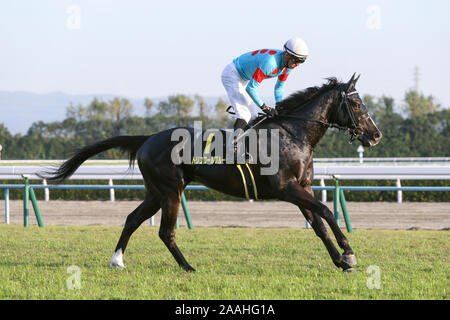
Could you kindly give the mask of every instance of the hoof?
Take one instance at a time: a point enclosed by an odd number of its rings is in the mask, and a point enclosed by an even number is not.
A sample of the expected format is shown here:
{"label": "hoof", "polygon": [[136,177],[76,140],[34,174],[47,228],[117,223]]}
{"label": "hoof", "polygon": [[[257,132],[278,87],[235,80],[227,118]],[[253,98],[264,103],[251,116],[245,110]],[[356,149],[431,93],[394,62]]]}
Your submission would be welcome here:
{"label": "hoof", "polygon": [[356,270],[353,268],[349,268],[344,270],[343,271],[343,272],[348,273],[356,273]]}
{"label": "hoof", "polygon": [[122,265],[110,263],[110,267],[113,268],[121,270],[122,269],[126,269],[126,266],[122,264]]}
{"label": "hoof", "polygon": [[123,262],[123,258],[122,249],[118,249],[114,254],[110,262],[110,267],[112,268],[121,269],[125,269],[126,267]]}
{"label": "hoof", "polygon": [[351,255],[342,255],[343,261],[350,265],[355,266],[353,265],[357,265],[357,261],[355,255],[353,254],[349,254]]}

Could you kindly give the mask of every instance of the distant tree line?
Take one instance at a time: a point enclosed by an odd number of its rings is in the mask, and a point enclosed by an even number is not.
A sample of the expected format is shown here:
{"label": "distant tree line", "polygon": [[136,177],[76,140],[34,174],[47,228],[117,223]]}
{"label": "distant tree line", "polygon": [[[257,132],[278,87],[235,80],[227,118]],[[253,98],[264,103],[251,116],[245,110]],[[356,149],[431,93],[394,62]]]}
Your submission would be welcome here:
{"label": "distant tree line", "polygon": [[[225,111],[228,103],[220,98],[214,106],[209,106],[201,96],[197,95],[192,99],[185,95],[180,94],[170,96],[156,106],[150,98],[145,99],[145,116],[133,116],[133,106],[128,99],[116,98],[107,102],[95,98],[88,106],[70,104],[66,109],[66,118],[59,122],[46,122],[40,121],[33,123],[25,135],[20,134],[12,135],[8,130],[5,124],[0,122],[0,143],[3,147],[1,159],[63,159],[75,149],[90,143],[116,135],[139,135],[152,134],[176,126],[192,126],[195,120],[203,120],[203,128],[231,128],[233,121]],[[450,151],[450,110],[443,108],[436,104],[432,96],[427,97],[413,90],[406,91],[403,105],[394,105],[394,99],[386,96],[376,97],[367,94],[363,99],[376,123],[383,135],[381,142],[374,148],[366,148],[365,157],[427,157],[448,156]],[[347,136],[335,129],[329,130],[316,149],[315,157],[356,157],[356,146],[358,142],[349,145]],[[112,159],[126,158],[114,149],[97,156],[97,158]],[[195,104],[197,112],[193,114]]]}
{"label": "distant tree line", "polygon": [[[4,124],[0,122],[0,143],[3,147],[1,159],[64,159],[76,149],[99,140],[116,135],[148,135],[176,126],[192,126],[195,120],[203,120],[203,128],[231,128],[234,121],[225,111],[229,103],[220,98],[215,105],[208,105],[202,97],[197,95],[192,99],[185,95],[180,94],[171,96],[155,105],[151,99],[145,99],[145,116],[133,116],[133,107],[127,99],[117,98],[110,101],[95,99],[88,105],[69,105],[66,110],[66,117],[63,121],[46,123],[41,121],[33,123],[25,135],[20,134],[12,135]],[[427,96],[410,89],[405,95],[402,105],[395,105],[394,99],[386,96],[376,97],[369,95],[363,97],[364,102],[383,135],[381,142],[374,148],[366,148],[364,157],[435,157],[450,156],[450,111],[437,104],[432,96]],[[347,135],[335,129],[329,130],[316,149],[315,157],[357,157],[356,149],[359,142],[349,144]],[[55,190],[51,192],[52,198],[75,199],[108,199],[108,191],[82,190]],[[395,201],[395,192],[355,192],[347,195],[349,201]],[[447,201],[445,193],[415,192],[404,192],[404,201]],[[214,191],[207,192],[187,191],[187,199],[214,200],[237,200]],[[134,190],[115,191],[118,199],[142,198],[143,192]],[[395,181],[343,181],[343,185],[350,183],[354,185],[394,185]],[[110,150],[97,156],[96,159],[126,159],[118,150]],[[446,181],[405,181],[403,185],[447,185]],[[21,197],[21,190],[11,192],[12,199]],[[44,197],[40,189],[37,193],[38,198]],[[11,181],[0,181],[0,183],[11,183]],[[81,180],[70,183],[83,183]]]}
{"label": "distant tree line", "polygon": [[[51,122],[40,121],[33,123],[25,135],[20,134],[12,135],[4,124],[0,122],[0,143],[3,147],[2,160],[13,159],[64,159],[76,149],[96,141],[118,135],[149,135],[176,126],[192,126],[195,120],[202,120],[204,127],[216,128],[229,127],[230,121],[226,111],[227,103],[220,98],[214,106],[209,106],[201,96],[196,95],[195,100],[181,94],[167,97],[167,101],[162,101],[156,106],[150,98],[145,98],[145,117],[133,115],[133,106],[128,99],[116,98],[108,102],[102,101],[96,98],[87,106],[70,104],[66,109],[66,117],[63,121]],[[99,159],[118,159],[125,157],[116,150],[111,150],[95,157]],[[193,114],[193,108],[196,102],[198,106],[196,114]]]}

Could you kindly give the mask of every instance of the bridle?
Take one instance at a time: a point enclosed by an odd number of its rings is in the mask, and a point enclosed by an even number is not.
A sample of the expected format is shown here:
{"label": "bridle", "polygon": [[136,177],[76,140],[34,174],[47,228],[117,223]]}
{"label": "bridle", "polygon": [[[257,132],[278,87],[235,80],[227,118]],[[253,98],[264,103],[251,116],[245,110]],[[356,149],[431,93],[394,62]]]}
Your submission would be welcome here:
{"label": "bridle", "polygon": [[[364,130],[360,127],[360,123],[371,117],[368,112],[354,113],[352,109],[349,104],[349,96],[358,93],[356,90],[349,93],[347,93],[343,90],[341,90],[340,95],[342,99],[339,104],[339,109],[343,106],[349,117],[351,121],[351,127],[342,126],[336,123],[315,119],[310,119],[287,114],[281,114],[275,118],[282,117],[293,118],[299,120],[318,123],[328,128],[337,128],[340,130],[344,130],[349,132],[350,136],[349,144],[362,135],[360,132]],[[282,126],[285,130],[295,137],[295,135],[293,134],[283,126]],[[367,109],[363,108],[362,110]]]}
{"label": "bridle", "polygon": [[[369,118],[370,118],[370,116],[368,112],[361,112],[357,114],[355,114],[350,106],[349,107],[348,97],[353,94],[358,94],[358,90],[357,92],[356,90],[349,93],[345,93],[344,91],[341,91],[341,95],[342,99],[340,105],[344,104],[345,106],[345,110],[346,110],[351,121],[352,127],[347,129],[349,132],[351,136],[349,142],[350,143],[351,143],[357,138],[363,134],[357,132],[361,132],[364,130],[358,125],[362,122]],[[362,108],[362,110],[366,109],[366,108]],[[364,104],[362,105],[365,107]]]}

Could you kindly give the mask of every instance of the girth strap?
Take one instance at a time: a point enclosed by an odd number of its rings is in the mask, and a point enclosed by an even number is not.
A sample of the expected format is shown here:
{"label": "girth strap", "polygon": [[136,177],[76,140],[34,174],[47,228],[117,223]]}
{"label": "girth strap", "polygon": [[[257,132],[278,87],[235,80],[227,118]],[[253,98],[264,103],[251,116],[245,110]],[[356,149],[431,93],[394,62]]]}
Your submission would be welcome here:
{"label": "girth strap", "polygon": [[247,200],[253,199],[257,200],[258,198],[257,189],[253,173],[248,163],[245,163],[245,167],[243,169],[240,164],[236,164],[237,168],[241,175],[243,183],[245,194]]}

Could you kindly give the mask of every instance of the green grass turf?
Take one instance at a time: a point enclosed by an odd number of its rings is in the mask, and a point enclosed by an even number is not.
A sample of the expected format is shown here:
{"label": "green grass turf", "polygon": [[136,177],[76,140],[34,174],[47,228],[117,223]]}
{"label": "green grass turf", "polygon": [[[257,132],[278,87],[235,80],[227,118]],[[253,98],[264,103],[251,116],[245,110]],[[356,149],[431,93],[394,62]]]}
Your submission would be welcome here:
{"label": "green grass turf", "polygon": [[[449,299],[450,269],[449,261],[450,233],[446,231],[427,231],[357,230],[347,236],[358,260],[357,274],[348,274],[335,267],[321,241],[312,230],[296,229],[212,228],[177,229],[177,243],[186,258],[198,272],[188,273],[180,269],[158,236],[158,227],[141,226],[132,237],[124,257],[127,270],[109,269],[109,263],[122,228],[118,227],[87,226],[79,227],[48,226],[44,228],[0,225],[0,299],[238,299]],[[80,289],[69,289],[67,283],[77,276],[67,272],[70,265],[78,266],[80,271]],[[380,273],[379,288],[369,289],[367,284],[373,284],[375,275],[366,272],[371,265],[378,266]]]}

